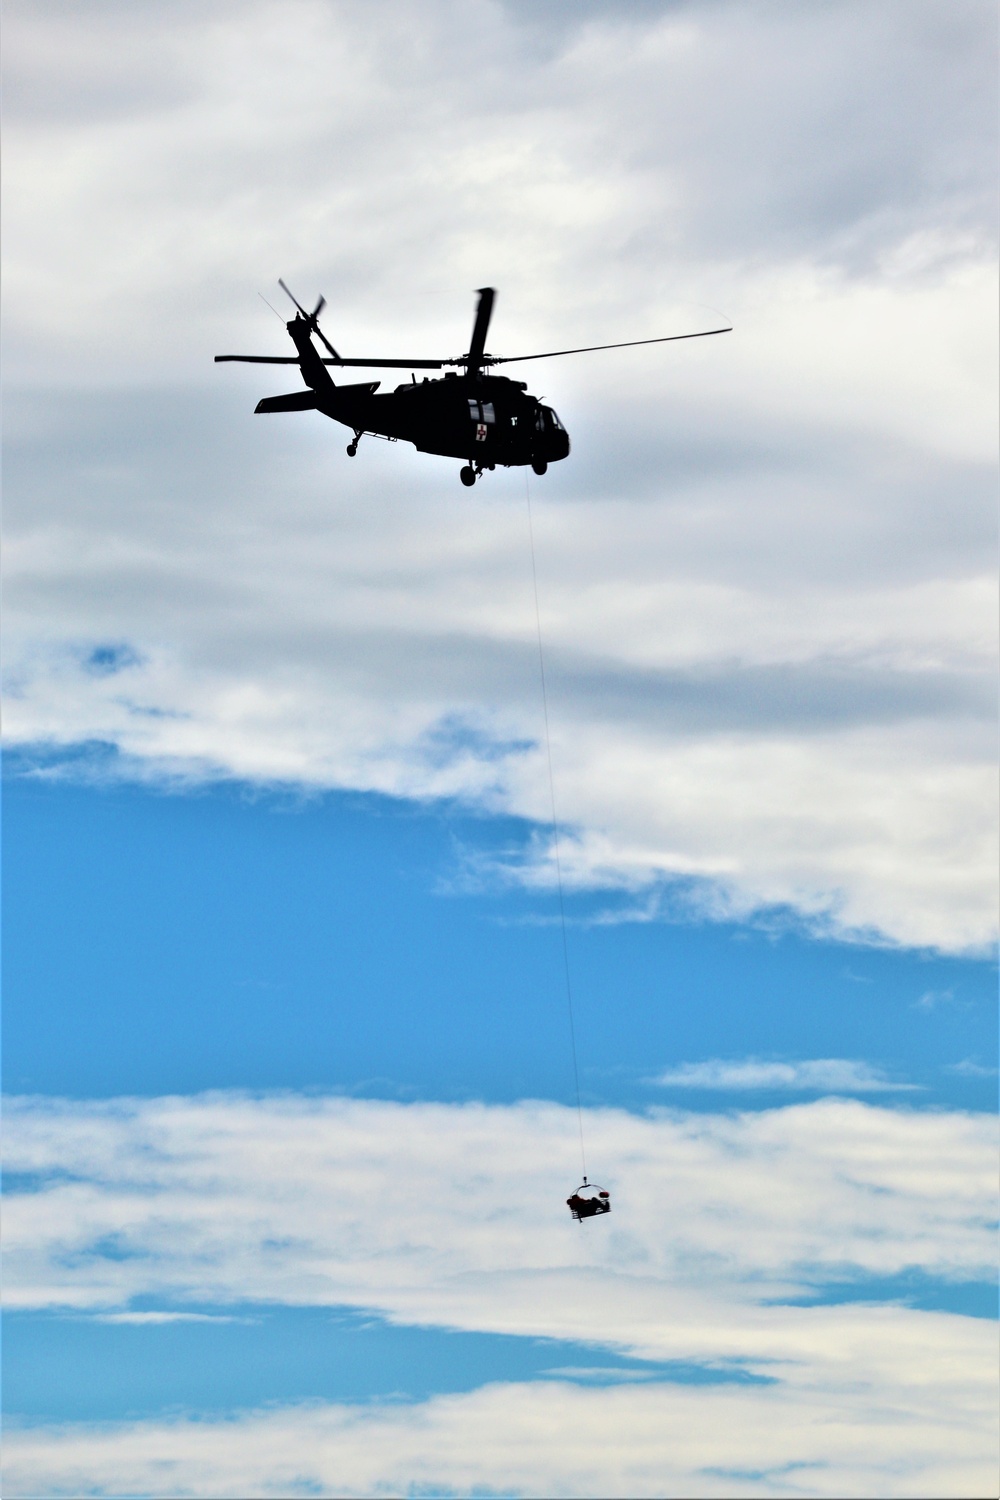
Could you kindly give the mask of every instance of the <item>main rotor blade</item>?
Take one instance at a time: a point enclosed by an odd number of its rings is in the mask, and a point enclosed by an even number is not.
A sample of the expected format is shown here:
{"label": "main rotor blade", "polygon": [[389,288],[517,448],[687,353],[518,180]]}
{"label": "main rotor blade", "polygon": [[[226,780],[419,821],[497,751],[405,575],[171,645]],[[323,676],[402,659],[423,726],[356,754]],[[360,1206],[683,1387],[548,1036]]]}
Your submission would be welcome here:
{"label": "main rotor blade", "polygon": [[[375,368],[439,369],[455,361],[416,359],[374,359],[338,358],[323,357],[321,361],[324,365],[350,367]],[[296,365],[300,362],[298,356],[256,356],[225,355],[214,357],[214,362],[242,362],[279,365]]]}
{"label": "main rotor blade", "polygon": [[591,352],[702,337],[732,331],[732,326],[702,331],[695,333],[604,345],[553,351],[525,356],[503,357],[488,357],[485,362],[491,365],[555,357],[582,352]]}
{"label": "main rotor blade", "polygon": [[467,358],[467,366],[470,370],[480,368],[484,362],[483,358],[487,333],[492,313],[496,290],[492,288],[483,288],[478,291],[479,298],[470,347]]}
{"label": "main rotor blade", "polygon": [[[478,364],[491,366],[513,362],[521,362],[585,352],[598,352],[604,350],[638,346],[710,336],[732,331],[732,326],[688,334],[554,351],[522,356],[499,357],[493,356],[480,356]],[[348,367],[379,368],[441,369],[446,366],[463,365],[473,367],[473,349],[464,358],[439,360],[323,357],[322,362],[327,365]],[[282,357],[226,355],[214,357],[216,362],[243,362],[267,364],[299,364],[298,358],[293,356]]]}

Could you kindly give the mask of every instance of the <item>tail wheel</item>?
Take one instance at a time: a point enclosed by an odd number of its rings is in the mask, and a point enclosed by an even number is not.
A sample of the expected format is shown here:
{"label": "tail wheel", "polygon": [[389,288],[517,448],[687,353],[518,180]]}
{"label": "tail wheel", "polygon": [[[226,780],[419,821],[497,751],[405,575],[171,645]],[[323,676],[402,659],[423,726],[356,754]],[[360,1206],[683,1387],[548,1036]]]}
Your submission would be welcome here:
{"label": "tail wheel", "polygon": [[470,464],[462,467],[459,474],[460,479],[463,485],[470,487],[474,485],[476,481],[476,473],[474,469]]}
{"label": "tail wheel", "polygon": [[531,465],[533,471],[536,475],[541,476],[545,474],[548,466],[546,460],[534,460]]}

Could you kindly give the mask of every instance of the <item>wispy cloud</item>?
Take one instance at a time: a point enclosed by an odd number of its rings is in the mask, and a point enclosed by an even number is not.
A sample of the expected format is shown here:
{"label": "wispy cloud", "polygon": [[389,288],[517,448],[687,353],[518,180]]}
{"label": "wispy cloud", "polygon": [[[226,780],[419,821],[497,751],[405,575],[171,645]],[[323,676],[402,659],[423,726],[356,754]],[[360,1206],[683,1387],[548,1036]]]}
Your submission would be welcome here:
{"label": "wispy cloud", "polygon": [[947,1065],[947,1070],[958,1075],[973,1078],[989,1078],[998,1076],[998,1068],[994,1066],[984,1066],[976,1060],[970,1057],[961,1060],[953,1064]]}
{"label": "wispy cloud", "polygon": [[749,1058],[742,1060],[711,1059],[666,1070],[652,1081],[665,1087],[727,1091],[777,1090],[834,1093],[871,1093],[914,1090],[918,1085],[891,1081],[880,1070],[862,1061],[842,1058],[813,1059],[789,1062]]}
{"label": "wispy cloud", "polygon": [[220,1313],[214,1314],[173,1310],[163,1311],[152,1310],[146,1311],[129,1310],[110,1313],[97,1313],[92,1315],[94,1320],[110,1324],[133,1325],[148,1325],[153,1326],[178,1322],[215,1324],[220,1323],[247,1322],[248,1319]]}
{"label": "wispy cloud", "polygon": [[957,998],[953,987],[936,990],[932,989],[926,990],[920,995],[915,1003],[916,1007],[923,1010],[930,1011],[943,1006],[964,1006],[968,1004]]}

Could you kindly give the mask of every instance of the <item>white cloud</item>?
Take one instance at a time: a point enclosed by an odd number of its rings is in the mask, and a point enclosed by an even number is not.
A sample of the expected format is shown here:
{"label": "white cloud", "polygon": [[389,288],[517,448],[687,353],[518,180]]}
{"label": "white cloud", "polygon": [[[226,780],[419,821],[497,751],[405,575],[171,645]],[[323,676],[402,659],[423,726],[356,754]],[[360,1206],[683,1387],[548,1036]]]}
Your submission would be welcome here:
{"label": "white cloud", "polygon": [[[990,39],[993,18],[979,6],[770,6],[752,16],[729,4],[544,16],[524,7],[385,4],[377,36],[363,4],[271,7],[109,6],[83,20],[71,8],[15,5],[8,16],[7,249],[8,737],[110,741],[148,768],[467,799],[544,820],[545,794],[522,479],[498,474],[470,495],[457,489],[452,465],[369,442],[350,465],[335,430],[317,419],[253,419],[261,373],[209,364],[223,348],[280,349],[285,338],[254,293],[281,271],[304,296],[327,291],[331,334],[365,352],[458,352],[468,335],[472,286],[501,288],[491,345],[509,352],[698,327],[721,306],[738,326],[727,338],[527,368],[569,422],[574,456],[534,488],[560,816],[576,830],[574,879],[644,886],[679,875],[705,881],[704,910],[735,914],[789,904],[822,928],[950,949],[983,945],[994,931],[995,382]],[[85,652],[105,641],[129,644],[138,659],[116,675],[83,672]]]}
{"label": "white cloud", "polygon": [[543,1102],[491,1107],[214,1094],[190,1098],[100,1101],[11,1100],[7,1106],[7,1173],[29,1173],[25,1191],[10,1190],[5,1224],[6,1304],[131,1317],[129,1298],[217,1305],[261,1301],[368,1308],[399,1322],[603,1343],[643,1358],[738,1364],[771,1384],[668,1386],[657,1380],[598,1390],[550,1382],[494,1386],[413,1405],[319,1405],[227,1414],[226,1418],[7,1429],[4,1493],[362,1494],[491,1490],[529,1494],[767,1494],[789,1484],[802,1494],[978,1494],[995,1447],[995,1333],[987,1321],[887,1305],[793,1306],[785,1300],[838,1280],[915,1270],[946,1278],[989,1277],[994,1263],[995,1122],[983,1116],[882,1109],[840,1099],[738,1116],[586,1112],[588,1151],[613,1192],[613,1214],[598,1223],[575,1225],[561,1202],[574,1182],[575,1113]]}
{"label": "white cloud", "polygon": [[983,1065],[972,1058],[965,1058],[956,1063],[949,1066],[948,1071],[964,1076],[980,1078],[997,1077],[998,1068]]}
{"label": "white cloud", "polygon": [[953,987],[941,990],[927,990],[922,992],[915,1003],[917,1008],[929,1011],[943,1005],[963,1004],[957,1001]]}
{"label": "white cloud", "polygon": [[93,1315],[95,1321],[116,1325],[158,1325],[177,1322],[216,1323],[228,1323],[247,1320],[223,1314],[212,1314],[178,1311],[138,1311],[132,1310],[123,1312],[107,1313],[98,1313]]}
{"label": "white cloud", "polygon": [[841,1058],[814,1059],[791,1062],[751,1059],[739,1061],[716,1059],[684,1064],[661,1074],[655,1081],[664,1086],[716,1090],[774,1090],[819,1091],[831,1093],[860,1093],[911,1090],[914,1085],[889,1081],[881,1071],[861,1061]]}
{"label": "white cloud", "polygon": [[373,1307],[399,1320],[558,1337],[594,1338],[589,1293],[601,1282],[601,1337],[652,1357],[737,1358],[808,1343],[811,1308],[757,1308],[756,1301],[844,1277],[894,1274],[910,1268],[949,1278],[991,1274],[994,1124],[988,1117],[906,1112],[837,1099],[733,1117],[662,1112],[643,1118],[611,1110],[585,1112],[591,1175],[606,1178],[615,1206],[608,1222],[579,1229],[563,1205],[577,1170],[575,1113],[552,1104],[450,1105],[219,1094],[187,1098],[99,1102],[13,1101],[7,1106],[7,1172],[32,1174],[33,1190],[10,1196],[5,1227],[7,1305],[123,1309],[137,1296],[224,1303],[258,1301]]}
{"label": "white cloud", "polygon": [[141,1422],[98,1427],[10,1429],[5,1434],[5,1495],[113,1493],[214,1496],[359,1495],[689,1496],[964,1496],[990,1493],[996,1466],[992,1384],[983,1374],[992,1363],[988,1325],[909,1314],[923,1338],[908,1370],[901,1363],[890,1379],[871,1383],[863,1366],[837,1387],[815,1382],[808,1368],[792,1369],[786,1384],[764,1388],[649,1386],[597,1391],[553,1383],[490,1386],[466,1395],[441,1397],[413,1406],[317,1406],[242,1413],[219,1420]]}

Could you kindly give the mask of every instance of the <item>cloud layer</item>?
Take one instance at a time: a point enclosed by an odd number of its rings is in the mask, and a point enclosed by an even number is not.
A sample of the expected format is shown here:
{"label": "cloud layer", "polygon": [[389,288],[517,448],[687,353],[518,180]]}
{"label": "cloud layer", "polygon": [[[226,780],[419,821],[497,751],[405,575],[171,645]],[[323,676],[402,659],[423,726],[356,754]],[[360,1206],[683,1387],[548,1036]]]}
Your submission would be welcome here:
{"label": "cloud layer", "polygon": [[990,1434],[990,1390],[971,1372],[990,1358],[983,1341],[969,1342],[965,1328],[922,1328],[921,1359],[938,1361],[947,1371],[933,1385],[904,1379],[880,1386],[876,1397],[863,1378],[852,1389],[816,1390],[805,1377],[777,1396],[773,1390],[711,1390],[668,1386],[595,1392],[554,1384],[494,1386],[409,1407],[316,1406],[255,1412],[229,1420],[145,1422],[100,1429],[7,1431],[4,1491],[10,1495],[112,1493],[214,1496],[473,1494],[648,1496],[759,1496],[783,1493],[811,1496],[963,1496],[989,1493],[996,1467],[996,1446]]}
{"label": "cloud layer", "polygon": [[993,1262],[994,1125],[984,1117],[887,1111],[840,1099],[737,1117],[587,1113],[587,1137],[593,1157],[614,1165],[610,1219],[576,1226],[561,1203],[573,1182],[573,1112],[543,1103],[497,1108],[218,1095],[142,1101],[13,1101],[8,1110],[7,1298],[9,1306],[62,1307],[117,1317],[137,1295],[177,1308],[262,1301],[375,1308],[395,1321],[602,1343],[643,1358],[741,1364],[772,1384],[682,1387],[657,1383],[593,1392],[559,1384],[498,1386],[405,1407],[313,1406],[203,1420],[9,1432],[5,1494],[76,1492],[97,1488],[164,1493],[400,1493],[413,1483],[469,1494],[477,1485],[534,1494],[765,1494],[788,1482],[801,1494],[978,1494],[995,1446],[995,1338],[989,1322],[889,1305],[798,1306],[785,1301],[835,1281],[916,1268],[947,1279],[989,1276]]}
{"label": "cloud layer", "polygon": [[145,774],[225,775],[467,800],[545,821],[546,802],[523,479],[500,474],[466,495],[448,463],[369,441],[349,464],[338,430],[314,416],[254,419],[262,373],[210,365],[213,352],[284,350],[285,335],[255,296],[280,270],[305,297],[325,289],[338,345],[379,353],[456,353],[466,344],[473,286],[501,288],[490,344],[500,353],[692,329],[731,315],[737,331],[725,338],[525,367],[571,428],[573,456],[534,486],[535,526],[560,818],[575,831],[568,872],[579,882],[645,887],[694,878],[706,911],[739,915],[788,904],[821,928],[955,950],[984,944],[994,930],[995,398],[991,6],[968,4],[672,5],[562,11],[485,3],[388,4],[376,38],[366,6],[301,0],[285,8],[159,5],[76,14],[54,5],[11,8],[7,296],[8,734],[18,741],[110,741]]}
{"label": "cloud layer", "polygon": [[[25,1100],[8,1106],[8,1173],[26,1173],[33,1190],[11,1197],[5,1234],[9,1306],[113,1309],[138,1296],[376,1307],[399,1319],[494,1331],[585,1338],[590,1315],[581,1311],[584,1286],[601,1277],[604,1335],[649,1357],[747,1356],[767,1319],[747,1310],[762,1296],[791,1295],[834,1278],[892,1275],[907,1269],[973,1280],[990,1274],[995,1189],[990,1154],[996,1132],[988,1117],[903,1112],[837,1099],[735,1117],[587,1111],[586,1129],[592,1163],[614,1164],[614,1212],[599,1234],[581,1234],[562,1204],[574,1184],[574,1114],[557,1105],[463,1106],[224,1095],[83,1104]],[[803,1308],[773,1314],[789,1330],[803,1326]],[[733,1307],[710,1316],[700,1302],[723,1296]],[[743,1328],[729,1316],[738,1303],[752,1320]]]}

